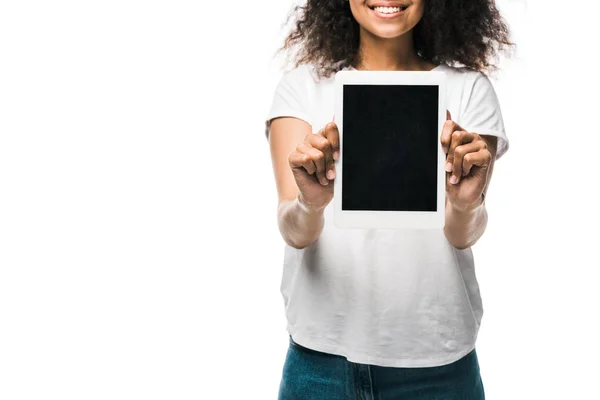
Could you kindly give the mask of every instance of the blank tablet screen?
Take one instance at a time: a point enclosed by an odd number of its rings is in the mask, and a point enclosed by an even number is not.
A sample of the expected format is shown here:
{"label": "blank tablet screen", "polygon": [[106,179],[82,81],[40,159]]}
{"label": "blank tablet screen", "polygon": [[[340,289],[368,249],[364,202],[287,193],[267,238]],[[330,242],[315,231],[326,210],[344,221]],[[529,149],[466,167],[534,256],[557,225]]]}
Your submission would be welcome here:
{"label": "blank tablet screen", "polygon": [[439,137],[438,126],[438,85],[367,85],[353,84],[343,86],[342,206],[342,210],[393,211],[437,211],[437,178]]}

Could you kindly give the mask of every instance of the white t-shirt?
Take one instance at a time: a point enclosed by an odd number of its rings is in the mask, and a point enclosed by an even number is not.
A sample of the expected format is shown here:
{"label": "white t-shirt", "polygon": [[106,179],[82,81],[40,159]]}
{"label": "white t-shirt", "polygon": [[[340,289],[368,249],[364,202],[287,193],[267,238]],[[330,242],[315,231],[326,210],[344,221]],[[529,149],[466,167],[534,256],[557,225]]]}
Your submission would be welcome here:
{"label": "white t-shirt", "polygon": [[[311,349],[343,356],[352,362],[397,367],[425,367],[449,364],[459,359],[474,349],[483,313],[482,303],[471,249],[457,250],[447,240],[442,230],[339,229],[333,225],[333,200],[324,210],[325,225],[317,241],[302,250],[285,245],[281,291],[284,301],[288,332],[297,343]],[[489,79],[482,73],[442,64],[434,69],[447,73],[447,107],[452,117],[463,129],[483,135],[498,136],[497,160],[507,151],[508,144],[497,96]],[[295,117],[310,123],[314,134],[334,117],[334,77],[318,80],[313,66],[305,64],[285,73],[277,86],[267,122],[276,117]]]}

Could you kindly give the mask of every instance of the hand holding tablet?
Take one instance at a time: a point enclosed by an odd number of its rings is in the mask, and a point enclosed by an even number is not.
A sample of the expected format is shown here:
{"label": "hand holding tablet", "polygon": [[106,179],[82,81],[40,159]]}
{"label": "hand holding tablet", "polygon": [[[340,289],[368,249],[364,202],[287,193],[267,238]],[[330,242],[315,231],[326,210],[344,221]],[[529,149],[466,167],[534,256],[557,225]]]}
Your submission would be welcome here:
{"label": "hand holding tablet", "polygon": [[445,221],[445,155],[440,143],[440,134],[446,118],[446,75],[442,72],[426,71],[341,71],[336,74],[336,120],[339,133],[340,158],[336,163],[336,178],[334,182],[334,224],[341,228],[442,229]]}
{"label": "hand holding tablet", "polygon": [[455,122],[451,120],[451,116],[449,112],[441,134],[441,142],[444,153],[447,154],[445,169],[449,174],[448,182],[446,190],[447,198],[454,208],[465,210],[481,205],[485,197],[485,189],[488,179],[488,169],[491,163],[492,156],[488,148],[487,144],[479,134],[466,131]]}
{"label": "hand holding tablet", "polygon": [[316,134],[308,134],[305,138],[288,157],[288,161],[299,189],[298,200],[305,208],[316,211],[324,209],[333,197],[333,184],[329,181],[335,179],[335,160],[339,158],[339,132],[334,122],[328,124]]}

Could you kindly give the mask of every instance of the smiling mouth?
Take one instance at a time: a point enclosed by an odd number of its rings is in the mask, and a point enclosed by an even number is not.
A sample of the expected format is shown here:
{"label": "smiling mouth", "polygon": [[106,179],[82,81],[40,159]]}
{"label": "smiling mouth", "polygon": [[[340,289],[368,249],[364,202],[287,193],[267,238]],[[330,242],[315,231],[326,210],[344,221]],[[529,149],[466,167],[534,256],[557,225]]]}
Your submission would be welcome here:
{"label": "smiling mouth", "polygon": [[388,7],[378,6],[369,6],[370,9],[378,12],[384,14],[392,14],[404,11],[405,10],[410,6],[407,5],[403,5],[399,6]]}

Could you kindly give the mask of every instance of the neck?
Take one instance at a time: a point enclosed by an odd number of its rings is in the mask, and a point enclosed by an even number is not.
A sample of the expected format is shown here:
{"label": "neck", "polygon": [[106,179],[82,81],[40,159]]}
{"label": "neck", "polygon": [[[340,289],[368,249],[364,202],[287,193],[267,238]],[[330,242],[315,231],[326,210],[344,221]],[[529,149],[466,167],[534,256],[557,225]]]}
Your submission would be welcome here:
{"label": "neck", "polygon": [[370,70],[374,71],[383,70],[412,71],[427,70],[431,69],[425,61],[419,57],[414,48],[413,41],[412,30],[401,36],[396,38],[390,39],[381,38],[373,35],[361,27],[360,35],[359,58],[359,64],[356,69],[363,70]]}

